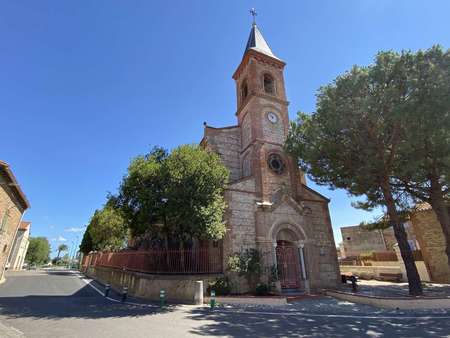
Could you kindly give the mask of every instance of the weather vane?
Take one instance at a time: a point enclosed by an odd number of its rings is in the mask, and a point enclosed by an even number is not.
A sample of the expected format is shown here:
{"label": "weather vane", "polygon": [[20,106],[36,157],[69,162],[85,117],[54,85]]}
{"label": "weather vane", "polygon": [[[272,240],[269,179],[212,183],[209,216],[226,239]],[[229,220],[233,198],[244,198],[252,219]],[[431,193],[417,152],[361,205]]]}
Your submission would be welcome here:
{"label": "weather vane", "polygon": [[255,9],[256,8],[251,8],[250,12],[253,17],[253,25],[256,25],[256,19],[257,13]]}

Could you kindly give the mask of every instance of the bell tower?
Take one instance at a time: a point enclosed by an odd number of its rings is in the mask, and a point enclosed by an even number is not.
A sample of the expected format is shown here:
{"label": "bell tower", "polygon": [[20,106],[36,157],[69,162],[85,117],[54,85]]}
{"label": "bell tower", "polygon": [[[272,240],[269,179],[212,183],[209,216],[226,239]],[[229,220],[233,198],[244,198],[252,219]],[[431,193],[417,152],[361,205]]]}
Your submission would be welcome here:
{"label": "bell tower", "polygon": [[276,192],[281,190],[296,194],[298,178],[298,169],[293,165],[292,161],[283,151],[283,145],[289,129],[288,104],[286,96],[283,70],[286,63],[277,57],[272,51],[255,22],[256,12],[252,11],[254,18],[250,33],[241,62],[233,75],[236,85],[237,109],[236,114],[241,133],[241,147],[240,159],[242,166],[242,177],[254,176],[256,180],[257,191],[262,201],[272,201]]}

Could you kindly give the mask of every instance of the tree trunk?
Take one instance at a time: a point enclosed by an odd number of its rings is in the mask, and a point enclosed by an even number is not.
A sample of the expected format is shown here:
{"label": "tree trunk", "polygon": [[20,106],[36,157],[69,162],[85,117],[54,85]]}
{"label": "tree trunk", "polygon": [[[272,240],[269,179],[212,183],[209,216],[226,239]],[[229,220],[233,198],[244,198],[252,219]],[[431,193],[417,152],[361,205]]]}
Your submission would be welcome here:
{"label": "tree trunk", "polygon": [[432,208],[435,213],[443,231],[446,243],[446,250],[445,250],[447,257],[449,268],[450,266],[450,213],[449,208],[444,199],[442,195],[442,188],[440,184],[437,176],[432,176],[430,180],[431,182],[430,205],[431,203]]}
{"label": "tree trunk", "polygon": [[385,200],[390,223],[393,228],[395,237],[399,246],[400,252],[406,269],[407,279],[408,277],[409,295],[415,296],[422,295],[423,292],[420,277],[417,268],[415,264],[413,255],[407,240],[407,235],[403,225],[400,221],[394,199],[387,179],[382,183],[382,190]]}

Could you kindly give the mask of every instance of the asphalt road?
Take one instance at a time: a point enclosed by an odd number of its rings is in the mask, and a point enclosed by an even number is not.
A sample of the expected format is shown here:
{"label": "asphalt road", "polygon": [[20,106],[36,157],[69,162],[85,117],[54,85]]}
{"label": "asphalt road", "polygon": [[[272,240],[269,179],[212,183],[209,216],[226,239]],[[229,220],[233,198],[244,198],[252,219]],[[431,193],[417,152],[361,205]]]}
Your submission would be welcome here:
{"label": "asphalt road", "polygon": [[450,311],[437,310],[429,311],[402,312],[391,310],[382,310],[367,306],[362,306],[325,297],[305,300],[282,307],[222,307],[211,311],[208,307],[180,306],[172,305],[163,310],[156,305],[133,299],[129,299],[129,305],[114,301],[118,295],[112,294],[112,300],[105,299],[96,290],[102,291],[102,286],[86,279],[82,276],[68,271],[33,271],[33,272],[8,273],[6,282],[0,286],[0,337],[181,337],[204,336],[253,337],[450,337]]}

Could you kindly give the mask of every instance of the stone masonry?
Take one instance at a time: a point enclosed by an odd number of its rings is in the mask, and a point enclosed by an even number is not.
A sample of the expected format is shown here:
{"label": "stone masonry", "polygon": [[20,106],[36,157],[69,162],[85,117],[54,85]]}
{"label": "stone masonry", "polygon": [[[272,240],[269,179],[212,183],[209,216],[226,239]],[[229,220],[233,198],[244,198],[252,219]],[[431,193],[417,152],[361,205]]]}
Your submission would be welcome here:
{"label": "stone masonry", "polygon": [[228,207],[226,215],[227,233],[223,243],[225,269],[228,255],[254,247],[264,254],[264,262],[267,267],[276,267],[280,277],[279,290],[293,287],[306,291],[337,286],[339,271],[328,206],[328,199],[306,186],[303,174],[299,169],[295,161],[284,152],[283,145],[289,129],[288,102],[286,98],[283,72],[285,63],[273,54],[255,23],[252,28],[243,58],[233,77],[236,83],[237,103],[237,125],[223,128],[215,128],[205,124],[202,146],[218,153],[230,171],[230,181],[225,194]]}
{"label": "stone masonry", "polygon": [[0,160],[0,280],[3,280],[7,261],[11,251],[13,242],[24,212],[29,208],[29,204],[25,196],[21,190],[8,164]]}
{"label": "stone masonry", "polygon": [[411,222],[413,226],[416,238],[419,243],[425,263],[429,273],[432,282],[441,283],[450,283],[450,270],[445,250],[446,245],[444,235],[436,215],[429,204],[424,203],[417,206],[415,211],[411,215]]}

